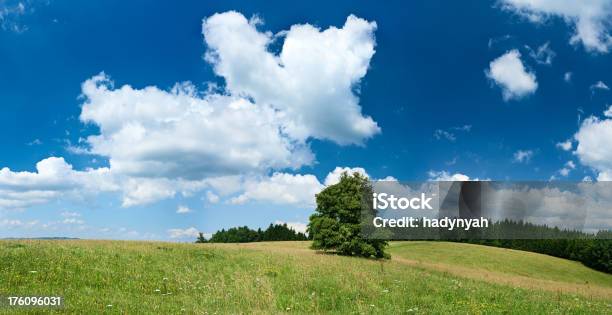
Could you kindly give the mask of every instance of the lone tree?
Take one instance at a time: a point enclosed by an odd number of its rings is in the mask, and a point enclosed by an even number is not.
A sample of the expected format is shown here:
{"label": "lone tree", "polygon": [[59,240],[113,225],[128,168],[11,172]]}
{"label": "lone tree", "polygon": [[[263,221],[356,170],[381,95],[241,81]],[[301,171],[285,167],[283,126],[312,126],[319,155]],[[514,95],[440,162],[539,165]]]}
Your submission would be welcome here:
{"label": "lone tree", "polygon": [[311,215],[308,227],[308,231],[313,240],[312,248],[327,251],[333,251],[342,255],[383,258],[389,258],[388,254],[384,252],[387,242],[383,240],[365,239],[360,235],[361,229],[360,218],[363,210],[371,205],[372,187],[367,178],[357,173],[350,175],[345,172],[341,176],[339,183],[329,186],[316,195],[317,208],[315,214]]}
{"label": "lone tree", "polygon": [[206,238],[205,238],[203,233],[201,232],[199,232],[199,237],[198,235],[196,242],[194,243],[206,243],[208,242]]}

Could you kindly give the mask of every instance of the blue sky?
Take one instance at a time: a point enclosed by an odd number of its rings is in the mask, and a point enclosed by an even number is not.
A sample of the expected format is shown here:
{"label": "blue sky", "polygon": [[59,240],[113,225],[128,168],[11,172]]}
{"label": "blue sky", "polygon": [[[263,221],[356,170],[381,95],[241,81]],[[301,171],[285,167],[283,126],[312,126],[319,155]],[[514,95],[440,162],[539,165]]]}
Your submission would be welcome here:
{"label": "blue sky", "polygon": [[375,180],[391,176],[400,180],[458,179],[541,180],[612,180],[612,96],[608,87],[612,82],[611,2],[534,1],[524,0],[461,2],[454,1],[388,2],[383,6],[361,1],[282,3],[251,1],[202,2],[99,1],[80,4],[52,1],[0,1],[0,144],[0,237],[70,236],[88,238],[191,240],[196,230],[207,233],[236,225],[263,227],[280,220],[302,229],[313,209],[312,196],[345,168],[359,168]]}

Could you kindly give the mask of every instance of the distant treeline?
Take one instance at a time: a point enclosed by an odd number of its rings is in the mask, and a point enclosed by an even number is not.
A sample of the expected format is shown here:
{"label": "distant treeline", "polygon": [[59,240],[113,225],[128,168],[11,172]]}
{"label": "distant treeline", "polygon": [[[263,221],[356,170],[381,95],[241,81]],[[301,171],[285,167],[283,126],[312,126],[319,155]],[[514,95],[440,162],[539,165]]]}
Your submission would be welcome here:
{"label": "distant treeline", "polygon": [[266,230],[252,230],[246,226],[240,227],[234,227],[227,230],[223,229],[213,234],[209,240],[205,239],[202,232],[196,241],[196,243],[243,243],[250,242],[273,241],[301,241],[309,239],[304,233],[298,232],[290,228],[285,224],[270,224]]}
{"label": "distant treeline", "polygon": [[557,228],[520,221],[503,220],[490,224],[488,228],[480,228],[467,231],[460,229],[450,231],[440,228],[432,229],[411,229],[410,235],[406,235],[408,229],[393,229],[394,239],[429,239],[471,243],[492,246],[529,251],[582,262],[585,265],[597,270],[612,273],[612,231],[599,231],[596,235],[573,230],[562,230]]}

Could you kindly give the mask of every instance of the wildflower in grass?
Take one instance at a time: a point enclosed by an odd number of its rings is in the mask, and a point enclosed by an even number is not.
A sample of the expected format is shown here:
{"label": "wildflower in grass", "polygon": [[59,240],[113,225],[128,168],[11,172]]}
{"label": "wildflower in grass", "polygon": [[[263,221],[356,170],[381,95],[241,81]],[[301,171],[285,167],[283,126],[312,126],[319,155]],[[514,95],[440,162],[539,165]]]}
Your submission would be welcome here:
{"label": "wildflower in grass", "polygon": [[28,272],[32,273],[37,273],[37,271],[33,270]]}

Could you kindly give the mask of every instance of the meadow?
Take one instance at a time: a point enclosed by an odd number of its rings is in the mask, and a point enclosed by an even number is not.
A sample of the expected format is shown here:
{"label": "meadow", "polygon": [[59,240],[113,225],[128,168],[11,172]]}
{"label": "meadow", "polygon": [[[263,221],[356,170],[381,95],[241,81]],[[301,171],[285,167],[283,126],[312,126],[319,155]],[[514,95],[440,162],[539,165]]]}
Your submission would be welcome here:
{"label": "meadow", "polygon": [[[65,297],[65,306],[60,309],[43,309],[49,313],[91,314],[96,313],[224,314],[229,313],[361,313],[396,314],[487,313],[533,314],[548,313],[599,314],[612,313],[612,275],[595,271],[575,262],[534,253],[468,244],[437,242],[394,242],[390,246],[391,259],[385,261],[338,256],[309,250],[309,242],[269,242],[241,244],[185,244],[153,242],[66,240],[12,240],[0,242],[0,296],[15,295],[59,295]],[[41,309],[18,309],[24,313],[40,314]],[[16,310],[3,307],[0,313],[12,313]]]}

